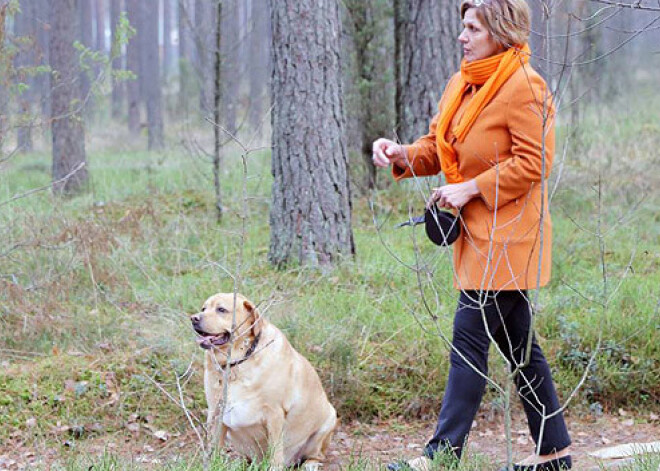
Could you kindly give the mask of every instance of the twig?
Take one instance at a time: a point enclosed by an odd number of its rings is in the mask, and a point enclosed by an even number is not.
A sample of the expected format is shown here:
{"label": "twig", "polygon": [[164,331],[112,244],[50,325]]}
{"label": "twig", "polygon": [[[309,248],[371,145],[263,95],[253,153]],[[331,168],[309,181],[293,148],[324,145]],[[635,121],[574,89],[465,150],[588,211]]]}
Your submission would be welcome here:
{"label": "twig", "polygon": [[626,8],[636,10],[648,11],[655,12],[660,12],[660,7],[656,7],[643,5],[641,1],[637,0],[633,3],[626,3],[617,1],[609,0],[590,0],[591,2],[603,4],[620,8]]}
{"label": "twig", "polygon": [[80,162],[71,172],[65,176],[44,186],[30,190],[20,194],[15,195],[10,199],[0,203],[0,207],[4,206],[11,203],[15,201],[29,196],[35,193],[49,189],[53,186],[66,181],[79,171],[85,166],[85,162]]}

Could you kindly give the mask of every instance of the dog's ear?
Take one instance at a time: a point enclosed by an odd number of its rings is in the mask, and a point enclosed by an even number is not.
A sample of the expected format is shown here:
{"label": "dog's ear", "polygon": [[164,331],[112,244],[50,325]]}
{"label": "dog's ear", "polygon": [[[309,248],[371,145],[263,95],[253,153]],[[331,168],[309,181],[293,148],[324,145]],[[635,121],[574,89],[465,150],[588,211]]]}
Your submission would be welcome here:
{"label": "dog's ear", "polygon": [[249,301],[245,300],[243,304],[245,308],[250,315],[250,323],[252,330],[253,336],[258,336],[261,332],[262,327],[262,323],[261,316],[257,308]]}

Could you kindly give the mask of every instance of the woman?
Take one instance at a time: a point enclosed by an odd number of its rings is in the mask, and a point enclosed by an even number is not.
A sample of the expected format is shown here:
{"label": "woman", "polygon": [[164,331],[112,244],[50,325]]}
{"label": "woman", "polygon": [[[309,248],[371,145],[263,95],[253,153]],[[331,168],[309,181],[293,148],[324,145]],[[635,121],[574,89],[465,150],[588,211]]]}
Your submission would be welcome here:
{"label": "woman", "polygon": [[541,450],[513,467],[517,470],[555,470],[571,468],[570,441],[548,365],[536,340],[533,336],[529,362],[525,362],[532,315],[527,290],[548,284],[551,264],[551,222],[547,207],[547,178],[550,172],[554,149],[554,111],[551,97],[543,80],[528,64],[530,53],[527,43],[530,26],[530,11],[524,0],[469,0],[460,4],[464,28],[458,39],[462,45],[464,54],[461,71],[451,78],[439,103],[439,111],[430,124],[430,132],[411,145],[403,146],[384,138],[373,143],[373,160],[380,168],[391,165],[395,180],[444,172],[447,185],[434,189],[428,204],[460,211],[462,226],[461,235],[454,245],[454,282],[460,293],[454,324],[449,376],[435,433],[425,448],[424,456],[405,462],[390,465],[390,469],[428,470],[431,458],[441,452],[460,457],[486,385],[488,350],[491,338],[513,367],[524,364],[515,378],[532,435]]}

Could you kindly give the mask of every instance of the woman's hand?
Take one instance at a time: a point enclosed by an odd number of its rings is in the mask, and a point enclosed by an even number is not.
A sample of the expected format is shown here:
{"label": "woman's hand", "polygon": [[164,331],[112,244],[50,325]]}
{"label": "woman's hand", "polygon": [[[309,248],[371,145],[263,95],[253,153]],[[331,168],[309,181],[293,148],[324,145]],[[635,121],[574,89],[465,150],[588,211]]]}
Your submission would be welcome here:
{"label": "woman's hand", "polygon": [[403,167],[406,161],[405,150],[403,146],[393,141],[383,138],[381,138],[373,142],[372,149],[373,154],[372,159],[374,164],[378,167],[387,167],[392,163],[398,164],[399,162]]}
{"label": "woman's hand", "polygon": [[466,182],[455,184],[450,184],[434,189],[427,204],[427,208],[437,203],[439,207],[447,209],[460,209],[472,199],[481,194],[475,180],[471,180]]}

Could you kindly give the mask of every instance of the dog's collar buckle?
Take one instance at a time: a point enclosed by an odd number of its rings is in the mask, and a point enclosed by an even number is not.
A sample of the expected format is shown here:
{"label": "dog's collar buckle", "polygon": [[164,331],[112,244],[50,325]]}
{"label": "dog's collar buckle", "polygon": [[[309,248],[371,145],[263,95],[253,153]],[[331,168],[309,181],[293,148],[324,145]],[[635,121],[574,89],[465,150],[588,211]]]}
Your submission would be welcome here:
{"label": "dog's collar buckle", "polygon": [[229,364],[229,368],[236,366],[244,362],[250,358],[255,352],[259,342],[261,334],[261,331],[254,339],[254,340],[245,354],[242,358],[236,360],[232,360]]}

